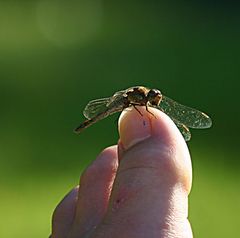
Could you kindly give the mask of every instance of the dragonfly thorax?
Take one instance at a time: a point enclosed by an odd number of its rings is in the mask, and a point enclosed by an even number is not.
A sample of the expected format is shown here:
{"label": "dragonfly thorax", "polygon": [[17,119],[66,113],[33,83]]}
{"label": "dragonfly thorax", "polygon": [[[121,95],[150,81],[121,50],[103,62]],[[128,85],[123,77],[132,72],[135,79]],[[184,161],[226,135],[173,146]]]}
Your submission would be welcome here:
{"label": "dragonfly thorax", "polygon": [[135,87],[137,88],[133,88],[127,92],[127,97],[129,104],[144,105],[146,105],[148,101],[147,97],[147,93],[146,88],[142,87]]}

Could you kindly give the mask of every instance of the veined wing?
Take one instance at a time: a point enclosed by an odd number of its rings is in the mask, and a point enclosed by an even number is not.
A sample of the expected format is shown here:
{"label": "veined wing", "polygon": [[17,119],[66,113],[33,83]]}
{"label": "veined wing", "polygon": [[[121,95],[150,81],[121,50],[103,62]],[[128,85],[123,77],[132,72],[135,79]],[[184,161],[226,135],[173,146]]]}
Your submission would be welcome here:
{"label": "veined wing", "polygon": [[94,117],[100,113],[106,111],[107,109],[107,105],[109,102],[111,98],[101,98],[103,99],[98,99],[90,101],[86,106],[83,112],[84,116],[88,119],[90,119]]}
{"label": "veined wing", "polygon": [[109,112],[111,115],[114,111],[114,110],[118,111],[123,109],[125,100],[124,96],[125,90],[124,91],[120,91],[115,93],[112,97],[98,99],[90,101],[86,106],[83,112],[84,116],[88,119],[91,119],[99,115],[100,114]]}
{"label": "veined wing", "polygon": [[126,93],[128,90],[129,89],[125,90],[119,91],[115,93],[114,94],[112,97],[111,96],[109,101],[107,105],[109,107],[110,107],[112,106],[120,103],[121,105],[121,102],[126,95],[127,97]]}
{"label": "veined wing", "polygon": [[185,141],[189,141],[191,138],[191,134],[189,130],[185,125],[174,119],[175,120],[173,120],[176,125],[181,133],[185,140]]}
{"label": "veined wing", "polygon": [[85,108],[84,111],[84,116],[89,119],[87,120],[82,123],[74,130],[76,133],[80,133],[81,131],[95,123],[100,120],[105,118],[110,115],[114,113],[122,111],[124,108],[128,106],[128,99],[121,94],[119,92],[119,94],[112,96],[114,97],[100,99],[94,100],[89,102]]}
{"label": "veined wing", "polygon": [[163,96],[161,103],[160,101],[159,109],[161,110],[169,116],[174,120],[179,122],[179,123],[183,124],[187,127],[194,128],[199,128],[199,129],[203,128],[207,128],[211,127],[212,123],[211,118],[210,120],[209,116],[202,112],[192,108],[183,105],[165,96]]}

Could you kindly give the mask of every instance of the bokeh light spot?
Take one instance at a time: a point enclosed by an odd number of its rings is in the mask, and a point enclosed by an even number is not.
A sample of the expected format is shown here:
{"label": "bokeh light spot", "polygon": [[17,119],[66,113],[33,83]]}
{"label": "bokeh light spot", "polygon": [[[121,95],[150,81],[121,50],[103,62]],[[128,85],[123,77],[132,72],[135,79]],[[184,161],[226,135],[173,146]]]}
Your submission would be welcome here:
{"label": "bokeh light spot", "polygon": [[99,0],[77,1],[50,1],[42,0],[37,5],[37,18],[39,25],[40,30],[45,37],[50,41],[56,45],[61,47],[68,46],[72,46],[80,44],[85,44],[96,36],[100,29],[102,17],[102,12],[101,3]]}

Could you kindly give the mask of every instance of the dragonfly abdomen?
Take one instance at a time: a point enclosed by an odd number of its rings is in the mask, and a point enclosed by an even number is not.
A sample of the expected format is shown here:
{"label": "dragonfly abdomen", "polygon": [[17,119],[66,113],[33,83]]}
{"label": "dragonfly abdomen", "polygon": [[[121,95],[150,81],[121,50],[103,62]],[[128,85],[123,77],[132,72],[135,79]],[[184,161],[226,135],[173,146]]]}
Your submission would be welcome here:
{"label": "dragonfly abdomen", "polygon": [[90,126],[99,120],[103,119],[104,118],[106,113],[101,113],[103,114],[100,114],[93,118],[85,121],[78,126],[74,131],[74,132],[79,133],[84,129]]}
{"label": "dragonfly abdomen", "polygon": [[75,127],[74,132],[78,134],[79,133],[84,129],[90,126],[94,123],[92,120],[92,119],[88,120],[87,120],[82,123],[76,128]]}
{"label": "dragonfly abdomen", "polygon": [[100,120],[103,119],[108,116],[116,112],[122,111],[124,109],[122,108],[109,108],[109,109],[101,113],[100,113],[94,117],[90,119],[85,121],[78,126],[78,127],[73,131],[78,134],[84,129],[90,126]]}

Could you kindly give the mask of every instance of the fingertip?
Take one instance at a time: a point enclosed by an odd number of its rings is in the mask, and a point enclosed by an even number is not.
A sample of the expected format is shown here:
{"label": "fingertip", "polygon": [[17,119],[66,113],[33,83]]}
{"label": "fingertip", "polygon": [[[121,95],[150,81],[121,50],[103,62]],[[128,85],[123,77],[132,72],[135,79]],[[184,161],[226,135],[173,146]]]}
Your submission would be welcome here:
{"label": "fingertip", "polygon": [[73,223],[76,210],[79,187],[80,186],[77,186],[71,190],[62,200],[57,206],[54,211],[53,213],[52,220],[52,233],[51,238],[58,237],[65,237],[69,231]]}
{"label": "fingertip", "polygon": [[99,175],[100,170],[102,173],[102,177],[105,178],[109,177],[113,177],[116,172],[118,165],[118,152],[117,145],[113,145],[106,148],[101,151],[97,157],[81,175],[80,184],[83,185],[87,184],[89,187],[89,183],[96,183],[95,178],[96,176],[100,176]]}
{"label": "fingertip", "polygon": [[127,149],[140,142],[150,137],[151,135],[151,125],[150,120],[148,116],[142,107],[138,107],[139,112],[134,108],[128,108],[121,113],[119,120],[119,127],[120,141],[124,149]]}
{"label": "fingertip", "polygon": [[72,220],[75,211],[78,194],[79,186],[77,186],[71,190],[61,201],[57,206],[54,211],[53,216],[53,221],[56,222],[62,222],[61,218],[62,219],[63,219],[65,223],[66,218],[68,221]]}
{"label": "fingertip", "polygon": [[109,159],[116,157],[117,153],[117,146],[115,145],[111,145],[113,146],[110,146],[102,150],[102,152],[97,156],[97,160],[103,158],[107,158],[107,159],[111,158]]}
{"label": "fingertip", "polygon": [[173,165],[173,173],[175,173],[177,178],[180,178],[187,192],[190,193],[192,178],[192,170],[190,157],[187,145],[182,135],[174,123],[166,114],[159,110],[154,108],[147,108],[151,112],[146,111],[145,107],[138,107],[139,112],[133,108],[129,110],[124,111],[119,120],[119,131],[120,137],[119,144],[120,158],[131,149],[136,146],[137,146],[136,150],[140,151],[144,158],[144,153],[149,154],[153,153],[153,157],[164,158],[168,158],[169,164]]}
{"label": "fingertip", "polygon": [[177,128],[172,120],[165,114],[159,110],[154,108],[148,108],[149,112],[143,107],[138,107],[139,113],[135,108],[131,108],[124,111],[121,115],[119,119],[119,127],[120,141],[123,147],[127,149],[140,142],[145,140],[150,137],[158,138],[161,143],[171,144],[175,142],[176,140],[181,141],[182,144],[186,144],[181,134]]}

